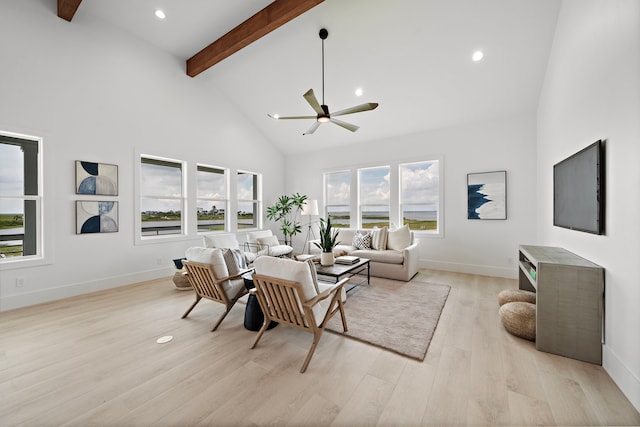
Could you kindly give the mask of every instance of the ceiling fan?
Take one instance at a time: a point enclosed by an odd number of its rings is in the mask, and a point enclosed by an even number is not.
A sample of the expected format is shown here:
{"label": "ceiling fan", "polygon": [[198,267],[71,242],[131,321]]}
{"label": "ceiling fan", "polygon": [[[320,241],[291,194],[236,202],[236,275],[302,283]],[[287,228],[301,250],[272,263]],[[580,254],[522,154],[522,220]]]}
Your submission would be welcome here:
{"label": "ceiling fan", "polygon": [[276,119],[316,119],[316,121],[303,135],[312,134],[323,123],[331,122],[353,132],[357,131],[359,127],[334,118],[340,116],[350,114],[372,110],[378,107],[378,103],[367,103],[341,110],[336,112],[330,113],[329,108],[324,102],[324,41],[328,36],[328,31],[323,28],[319,31],[319,36],[322,41],[322,104],[319,103],[314,93],[313,89],[309,89],[303,96],[317,114],[316,116],[288,116],[282,117],[275,115],[268,114],[269,117]]}

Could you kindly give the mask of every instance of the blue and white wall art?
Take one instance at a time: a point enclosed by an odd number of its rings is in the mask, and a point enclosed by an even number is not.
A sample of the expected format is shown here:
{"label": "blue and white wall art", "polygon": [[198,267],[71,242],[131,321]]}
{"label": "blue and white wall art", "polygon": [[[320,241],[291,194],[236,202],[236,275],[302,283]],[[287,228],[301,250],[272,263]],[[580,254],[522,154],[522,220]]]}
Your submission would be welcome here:
{"label": "blue and white wall art", "polygon": [[118,202],[112,201],[76,201],[76,234],[118,232]]}
{"label": "blue and white wall art", "polygon": [[467,174],[468,202],[468,219],[506,219],[506,171],[493,171],[495,172],[473,173]]}
{"label": "blue and white wall art", "polygon": [[116,165],[81,161],[76,161],[76,194],[101,195],[105,195],[114,196],[118,195],[118,166]]}

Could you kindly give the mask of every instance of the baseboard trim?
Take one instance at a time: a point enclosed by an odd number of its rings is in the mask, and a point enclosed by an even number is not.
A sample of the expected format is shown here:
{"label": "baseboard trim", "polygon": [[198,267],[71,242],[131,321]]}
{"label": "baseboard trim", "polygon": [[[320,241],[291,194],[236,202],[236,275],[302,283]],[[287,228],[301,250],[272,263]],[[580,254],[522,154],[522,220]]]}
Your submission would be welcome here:
{"label": "baseboard trim", "polygon": [[499,277],[513,279],[518,279],[518,271],[517,267],[507,268],[503,267],[457,263],[433,260],[424,260],[424,259],[419,262],[420,267],[423,268],[455,272],[481,275],[486,276]]}
{"label": "baseboard trim", "polygon": [[102,290],[109,289],[155,279],[171,276],[175,270],[172,268],[164,268],[117,276],[91,281],[69,284],[57,287],[8,296],[0,297],[0,312],[18,308],[30,306],[89,293]]}
{"label": "baseboard trim", "polygon": [[640,379],[625,365],[611,348],[606,345],[603,345],[603,367],[609,375],[635,408],[640,412]]}

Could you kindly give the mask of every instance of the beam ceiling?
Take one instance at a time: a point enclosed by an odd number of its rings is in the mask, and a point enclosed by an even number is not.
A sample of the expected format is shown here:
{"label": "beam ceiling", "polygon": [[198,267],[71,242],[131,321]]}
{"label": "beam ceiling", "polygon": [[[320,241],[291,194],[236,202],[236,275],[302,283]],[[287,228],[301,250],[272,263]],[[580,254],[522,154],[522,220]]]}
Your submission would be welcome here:
{"label": "beam ceiling", "polygon": [[77,10],[82,0],[57,0],[57,13],[59,17],[66,20],[70,22]]}
{"label": "beam ceiling", "polygon": [[266,7],[187,60],[186,65],[186,72],[190,77],[194,77],[219,62],[262,37],[324,1],[325,0],[276,0]]}

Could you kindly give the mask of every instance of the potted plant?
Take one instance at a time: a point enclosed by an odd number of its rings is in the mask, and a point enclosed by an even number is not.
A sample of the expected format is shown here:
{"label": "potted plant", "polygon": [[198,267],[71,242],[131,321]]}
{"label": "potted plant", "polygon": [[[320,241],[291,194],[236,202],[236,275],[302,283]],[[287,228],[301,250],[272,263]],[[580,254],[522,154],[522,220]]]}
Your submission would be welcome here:
{"label": "potted plant", "polygon": [[285,244],[291,245],[292,239],[293,236],[301,232],[301,225],[297,220],[297,215],[301,210],[308,196],[296,193],[291,195],[284,195],[280,196],[277,202],[272,206],[267,207],[266,213],[269,220],[276,221],[281,221],[281,225],[280,229],[283,233]]}
{"label": "potted plant", "polygon": [[320,243],[316,242],[312,242],[322,251],[320,261],[321,265],[326,266],[333,265],[335,260],[334,258],[333,249],[340,243],[337,239],[339,230],[332,228],[330,217],[326,220],[320,217],[319,233],[320,239]]}

